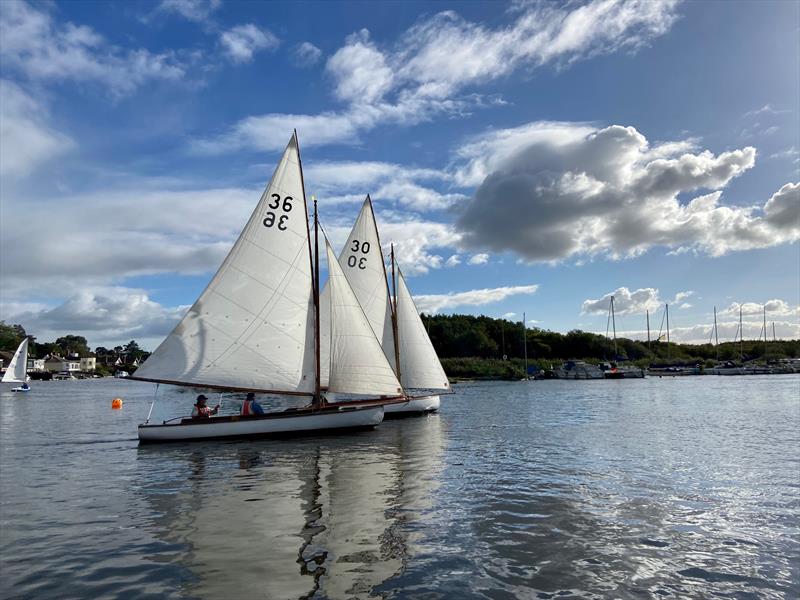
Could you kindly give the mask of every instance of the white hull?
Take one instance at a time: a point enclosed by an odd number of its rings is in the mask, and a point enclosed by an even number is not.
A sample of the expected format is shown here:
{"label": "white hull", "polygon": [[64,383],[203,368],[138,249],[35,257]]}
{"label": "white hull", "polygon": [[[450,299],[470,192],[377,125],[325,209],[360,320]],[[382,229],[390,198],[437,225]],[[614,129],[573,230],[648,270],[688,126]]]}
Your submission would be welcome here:
{"label": "white hull", "polygon": [[434,412],[438,410],[440,406],[440,399],[439,395],[430,395],[411,399],[404,403],[388,404],[384,406],[385,418],[392,418],[392,416],[403,416],[407,415]]}
{"label": "white hull", "polygon": [[286,413],[278,413],[261,417],[215,417],[199,422],[153,425],[140,425],[138,429],[139,440],[143,442],[161,442],[244,437],[256,437],[329,430],[368,428],[376,426],[382,422],[384,414],[383,406],[369,406],[323,410],[315,413],[307,412],[298,414]]}

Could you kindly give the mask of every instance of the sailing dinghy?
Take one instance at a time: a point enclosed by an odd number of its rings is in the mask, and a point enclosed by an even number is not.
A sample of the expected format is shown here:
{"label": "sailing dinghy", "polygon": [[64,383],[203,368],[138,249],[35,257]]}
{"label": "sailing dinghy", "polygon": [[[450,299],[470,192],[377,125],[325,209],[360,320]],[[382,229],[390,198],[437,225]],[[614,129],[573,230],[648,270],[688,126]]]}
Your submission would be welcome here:
{"label": "sailing dinghy", "polygon": [[22,386],[12,388],[11,391],[16,392],[26,392],[30,389],[26,382],[30,380],[27,374],[27,365],[29,338],[26,337],[19,345],[10,362],[8,367],[2,377],[2,383],[22,383]]}
{"label": "sailing dinghy", "polygon": [[330,301],[333,317],[326,346],[330,358],[328,390],[332,393],[370,395],[375,397],[348,404],[328,403],[322,395],[320,382],[319,271],[316,204],[314,218],[314,246],[312,250],[299,149],[295,133],[291,139],[270,182],[236,243],[202,294],[171,333],[130,379],[211,389],[306,397],[311,401],[307,406],[252,416],[229,415],[200,419],[183,418],[152,425],[148,420],[138,428],[139,440],[149,442],[295,434],[315,431],[370,428],[382,422],[385,403],[403,399],[401,387],[345,277],[331,268]]}
{"label": "sailing dinghy", "polygon": [[[440,405],[439,394],[416,393],[410,390],[450,390],[450,384],[417,311],[401,272],[395,273],[394,251],[391,255],[394,302],[390,293],[388,277],[371,199],[367,196],[338,260],[339,271],[343,272],[366,316],[376,338],[380,341],[383,352],[402,386],[405,401],[388,404],[384,407],[385,419],[437,411]],[[330,303],[330,288],[326,285],[321,294],[321,335],[323,343],[331,333],[327,307]],[[322,343],[321,376],[323,387],[328,386],[329,356],[325,353],[329,345]]]}

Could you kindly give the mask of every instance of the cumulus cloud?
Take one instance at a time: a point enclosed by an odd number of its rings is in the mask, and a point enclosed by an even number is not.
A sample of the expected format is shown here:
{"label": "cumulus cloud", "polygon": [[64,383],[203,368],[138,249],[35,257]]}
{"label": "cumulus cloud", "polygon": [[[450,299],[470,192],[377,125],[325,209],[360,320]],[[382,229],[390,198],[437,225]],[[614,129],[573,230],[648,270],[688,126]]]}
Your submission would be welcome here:
{"label": "cumulus cloud", "polygon": [[58,305],[30,307],[22,311],[6,310],[4,317],[12,322],[22,324],[26,331],[42,340],[54,339],[67,334],[75,334],[85,336],[91,345],[114,345],[136,339],[146,347],[169,333],[185,311],[187,307],[165,307],[151,299],[144,290],[121,287],[99,287],[89,290],[85,289],[75,292]]}
{"label": "cumulus cloud", "polygon": [[447,267],[453,267],[458,265],[461,263],[461,259],[459,255],[457,254],[453,254],[446,260],[445,265]]}
{"label": "cumulus cloud", "polygon": [[41,164],[69,150],[74,144],[67,136],[54,130],[46,123],[47,109],[42,103],[32,97],[11,81],[0,79],[0,176],[16,178],[26,175]]}
{"label": "cumulus cloud", "polygon": [[659,290],[655,288],[642,288],[632,291],[625,287],[621,287],[597,299],[587,299],[582,304],[582,314],[607,314],[610,308],[610,298],[614,297],[615,314],[642,314],[648,310],[653,312],[663,303],[659,297]]}
{"label": "cumulus cloud", "polygon": [[260,28],[253,24],[247,24],[239,25],[221,33],[220,42],[226,54],[233,62],[240,63],[250,62],[257,51],[276,49],[280,43],[277,37],[268,30]]}
{"label": "cumulus cloud", "polygon": [[[574,256],[607,256],[613,258],[636,256],[655,246],[694,251],[719,256],[731,251],[767,247],[797,239],[800,184],[788,183],[771,197],[762,208],[721,206],[721,188],[754,165],[756,150],[750,147],[714,154],[709,151],[688,151],[688,142],[652,145],[634,127],[612,126],[586,133],[586,124],[528,124],[512,131],[492,132],[484,139],[472,140],[458,152],[464,180],[474,180],[484,172],[488,172],[456,223],[466,246],[500,252],[512,250],[528,261],[552,261]],[[679,196],[703,189],[714,191],[681,203]],[[480,150],[490,152],[481,158]]]}
{"label": "cumulus cloud", "polygon": [[122,49],[109,43],[89,26],[56,22],[47,10],[40,10],[20,0],[10,0],[3,3],[3,9],[0,13],[0,55],[4,70],[14,70],[33,80],[42,81],[62,81],[95,82],[107,87],[111,94],[118,97],[130,93],[146,82],[154,80],[178,80],[184,77],[185,67],[174,52],[152,53],[145,49]]}
{"label": "cumulus cloud", "polygon": [[769,156],[770,159],[786,159],[791,160],[792,163],[796,164],[800,163],[800,151],[794,145],[784,150],[774,153]]}
{"label": "cumulus cloud", "polygon": [[297,66],[304,67],[308,67],[317,63],[320,59],[322,55],[322,51],[318,47],[311,43],[306,41],[295,46],[292,52],[294,62]]}
{"label": "cumulus cloud", "polygon": [[427,273],[431,270],[441,268],[445,263],[445,258],[441,255],[441,250],[451,248],[458,245],[459,237],[449,224],[405,218],[401,216],[379,211],[377,216],[381,234],[381,241],[386,251],[393,242],[395,249],[395,257],[406,275],[415,275]]}
{"label": "cumulus cloud", "polygon": [[743,316],[762,315],[765,308],[768,316],[789,316],[793,315],[800,316],[800,306],[794,306],[782,299],[771,299],[764,303],[749,302],[741,303],[734,302],[728,308],[718,311],[720,315],[727,316],[738,317],[740,308]]}
{"label": "cumulus cloud", "polygon": [[482,265],[487,263],[489,259],[489,255],[485,253],[479,253],[471,256],[469,260],[468,259],[468,264],[473,265]]}
{"label": "cumulus cloud", "polygon": [[266,148],[275,132],[275,123],[303,123],[304,138],[309,133],[311,145],[357,142],[360,133],[387,123],[413,125],[443,114],[459,115],[500,100],[467,93],[466,88],[479,86],[524,68],[531,69],[547,64],[563,67],[578,60],[623,49],[636,49],[668,31],[676,17],[674,0],[655,2],[648,0],[596,0],[583,5],[519,4],[510,13],[509,25],[490,28],[468,21],[449,11],[421,19],[392,44],[381,46],[374,42],[366,29],[353,33],[327,61],[326,71],[332,83],[334,96],[345,105],[343,109],[318,115],[287,115],[276,113],[246,117],[220,136],[194,141],[193,147],[209,153],[225,152],[243,147]]}

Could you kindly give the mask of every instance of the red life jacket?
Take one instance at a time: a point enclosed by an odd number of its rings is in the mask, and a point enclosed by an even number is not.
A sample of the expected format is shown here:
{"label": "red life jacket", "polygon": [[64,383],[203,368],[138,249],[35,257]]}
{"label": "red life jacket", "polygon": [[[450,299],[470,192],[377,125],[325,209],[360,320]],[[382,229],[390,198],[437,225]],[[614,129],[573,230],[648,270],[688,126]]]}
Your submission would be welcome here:
{"label": "red life jacket", "polygon": [[245,400],[242,406],[241,416],[249,416],[253,414],[251,408],[251,402],[253,402],[249,400]]}

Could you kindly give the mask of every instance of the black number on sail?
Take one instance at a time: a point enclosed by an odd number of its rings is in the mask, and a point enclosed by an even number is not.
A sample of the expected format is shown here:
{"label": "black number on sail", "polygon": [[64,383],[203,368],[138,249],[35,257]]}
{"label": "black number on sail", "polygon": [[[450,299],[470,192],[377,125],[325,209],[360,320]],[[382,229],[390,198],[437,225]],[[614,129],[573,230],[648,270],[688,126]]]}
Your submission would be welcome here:
{"label": "black number on sail", "polygon": [[[273,201],[268,204],[268,207],[274,210],[278,210],[280,208],[284,213],[289,213],[292,209],[292,203],[293,198],[290,196],[286,196],[281,203],[281,198],[279,194],[274,193],[270,195]],[[266,227],[271,227],[275,224],[276,218],[276,212],[268,211],[263,221],[263,225]],[[286,230],[289,217],[289,214],[283,214],[278,217],[278,223],[277,228],[282,231]]]}
{"label": "black number on sail", "polygon": [[370,244],[368,241],[362,242],[354,239],[350,249],[352,253],[348,258],[347,266],[352,268],[357,267],[362,270],[366,269],[366,257],[359,258],[355,255],[360,250],[362,254],[369,254]]}

